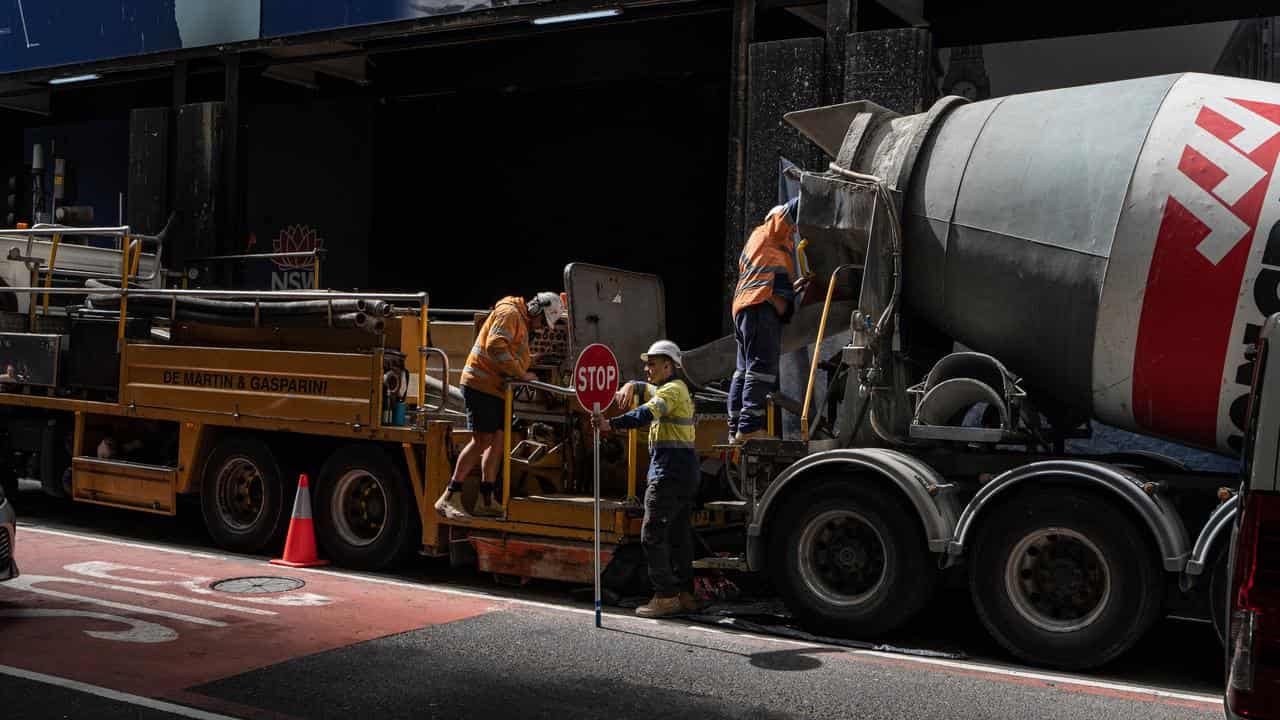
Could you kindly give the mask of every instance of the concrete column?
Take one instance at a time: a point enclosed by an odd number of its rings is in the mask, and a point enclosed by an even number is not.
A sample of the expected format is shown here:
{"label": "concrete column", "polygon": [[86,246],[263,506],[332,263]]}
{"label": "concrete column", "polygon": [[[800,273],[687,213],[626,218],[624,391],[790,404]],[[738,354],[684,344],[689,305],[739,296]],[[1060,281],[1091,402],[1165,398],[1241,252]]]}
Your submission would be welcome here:
{"label": "concrete column", "polygon": [[903,28],[852,33],[846,39],[846,68],[844,80],[844,100],[849,101],[866,99],[903,114],[926,111],[937,95],[932,63],[933,51],[931,31],[923,28]]}

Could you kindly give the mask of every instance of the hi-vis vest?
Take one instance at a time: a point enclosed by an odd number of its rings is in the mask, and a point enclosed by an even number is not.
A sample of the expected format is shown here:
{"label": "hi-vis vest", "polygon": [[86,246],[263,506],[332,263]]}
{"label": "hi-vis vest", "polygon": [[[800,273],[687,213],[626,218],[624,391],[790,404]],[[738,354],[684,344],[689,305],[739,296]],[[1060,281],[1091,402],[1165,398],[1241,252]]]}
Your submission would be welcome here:
{"label": "hi-vis vest", "polygon": [[659,387],[646,383],[639,384],[643,391],[644,407],[648,408],[653,417],[649,432],[649,446],[653,455],[658,456],[661,450],[695,450],[695,426],[693,402],[685,383],[679,380],[671,380]]}
{"label": "hi-vis vest", "polygon": [[752,233],[739,257],[739,278],[732,306],[732,314],[734,318],[744,308],[768,301],[773,296],[777,294],[789,300],[793,297],[791,280],[796,276],[795,263],[795,249],[792,235],[795,228],[786,218],[784,212],[773,212]]}
{"label": "hi-vis vest", "polygon": [[474,390],[501,397],[504,383],[509,380],[521,378],[532,363],[528,335],[528,319],[525,299],[511,296],[502,299],[496,304],[479,331],[462,373],[461,384]]}

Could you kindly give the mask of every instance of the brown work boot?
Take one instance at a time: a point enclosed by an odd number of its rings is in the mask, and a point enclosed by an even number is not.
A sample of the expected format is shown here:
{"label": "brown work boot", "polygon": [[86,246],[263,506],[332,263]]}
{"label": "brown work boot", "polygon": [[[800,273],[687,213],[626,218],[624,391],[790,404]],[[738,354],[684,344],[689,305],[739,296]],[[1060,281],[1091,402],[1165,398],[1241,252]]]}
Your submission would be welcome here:
{"label": "brown work boot", "polygon": [[648,603],[637,608],[635,615],[646,618],[658,618],[679,615],[685,612],[680,598],[676,596],[663,598],[655,596]]}
{"label": "brown work boot", "polygon": [[454,520],[469,518],[469,516],[462,505],[460,491],[450,491],[447,488],[434,505],[436,512],[441,516],[447,519]]}
{"label": "brown work boot", "polygon": [[478,495],[472,513],[474,516],[497,517],[503,515],[503,507],[497,503],[492,493],[486,493],[482,491]]}
{"label": "brown work boot", "polygon": [[691,592],[681,592],[677,595],[682,611],[687,614],[695,614],[701,612],[704,606],[702,602]]}
{"label": "brown work boot", "polygon": [[746,433],[740,433],[735,436],[735,444],[742,444],[749,440],[760,439],[768,439],[774,437],[767,432],[767,430],[762,429]]}

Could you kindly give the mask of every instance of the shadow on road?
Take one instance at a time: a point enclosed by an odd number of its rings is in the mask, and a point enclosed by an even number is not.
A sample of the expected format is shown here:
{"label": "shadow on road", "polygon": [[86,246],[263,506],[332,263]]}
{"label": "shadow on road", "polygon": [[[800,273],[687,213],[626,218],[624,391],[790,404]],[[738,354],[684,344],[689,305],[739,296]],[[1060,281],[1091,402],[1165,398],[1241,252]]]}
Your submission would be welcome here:
{"label": "shadow on road", "polygon": [[810,656],[822,653],[840,653],[844,650],[838,647],[822,646],[805,647],[787,650],[747,653],[735,651],[707,644],[692,643],[660,636],[605,626],[601,628],[610,632],[657,641],[664,643],[746,658],[752,666],[766,670],[786,672],[808,671],[820,668],[823,664],[821,660]]}

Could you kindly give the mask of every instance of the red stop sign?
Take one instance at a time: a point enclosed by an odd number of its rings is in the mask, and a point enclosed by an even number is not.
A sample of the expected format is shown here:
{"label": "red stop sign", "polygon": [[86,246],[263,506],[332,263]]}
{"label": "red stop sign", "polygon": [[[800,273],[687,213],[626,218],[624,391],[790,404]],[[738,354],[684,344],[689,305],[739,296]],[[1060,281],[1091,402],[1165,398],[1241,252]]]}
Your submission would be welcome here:
{"label": "red stop sign", "polygon": [[617,361],[612,351],[605,345],[596,343],[588,346],[581,352],[574,366],[573,379],[576,396],[584,408],[590,410],[602,410],[608,407],[619,387],[620,373]]}

